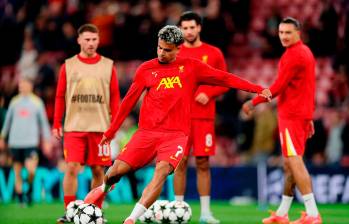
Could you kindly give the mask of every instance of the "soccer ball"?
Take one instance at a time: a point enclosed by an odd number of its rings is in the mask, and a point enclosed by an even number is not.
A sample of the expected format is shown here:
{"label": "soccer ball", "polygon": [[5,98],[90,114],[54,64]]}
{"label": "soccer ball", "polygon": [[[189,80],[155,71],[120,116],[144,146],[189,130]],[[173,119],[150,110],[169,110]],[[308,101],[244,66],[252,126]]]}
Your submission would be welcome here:
{"label": "soccer ball", "polygon": [[103,216],[101,209],[96,206],[93,204],[81,204],[76,210],[74,217],[74,223],[77,224],[102,224],[104,223]]}
{"label": "soccer ball", "polygon": [[192,214],[191,208],[190,207],[186,202],[182,201],[173,201],[169,203],[168,203],[163,213],[165,219],[169,220],[169,222],[167,223],[174,224],[182,224],[187,223],[190,221]]}
{"label": "soccer ball", "polygon": [[66,217],[68,220],[69,221],[73,221],[73,220],[75,213],[76,210],[79,206],[80,205],[84,203],[84,201],[80,200],[77,200],[70,202],[67,207],[66,212]]}
{"label": "soccer ball", "polygon": [[166,209],[167,204],[169,204],[169,201],[167,200],[157,200],[153,205],[154,219],[153,221],[157,223],[169,223],[167,218],[164,217],[164,212]]}
{"label": "soccer ball", "polygon": [[153,223],[154,219],[154,207],[152,204],[152,207],[151,205],[143,215],[139,217],[139,219],[141,222],[142,223]]}

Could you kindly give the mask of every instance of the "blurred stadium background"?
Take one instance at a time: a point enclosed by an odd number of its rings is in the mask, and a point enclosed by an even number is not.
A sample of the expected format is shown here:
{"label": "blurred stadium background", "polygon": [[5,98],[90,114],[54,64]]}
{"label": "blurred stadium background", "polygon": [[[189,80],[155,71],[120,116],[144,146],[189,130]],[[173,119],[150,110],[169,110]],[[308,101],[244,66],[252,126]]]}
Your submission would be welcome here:
{"label": "blurred stadium background", "polygon": [[[1,128],[10,99],[17,94],[18,79],[22,76],[29,76],[35,79],[35,91],[44,101],[49,120],[52,125],[58,68],[65,59],[79,52],[76,42],[76,28],[87,21],[96,24],[100,29],[101,40],[99,53],[114,59],[117,67],[121,96],[125,95],[137,66],[144,61],[156,56],[156,36],[159,28],[167,24],[175,24],[183,10],[195,10],[204,17],[202,40],[217,46],[224,52],[230,71],[240,75],[253,82],[268,86],[276,76],[278,59],[283,50],[279,42],[277,29],[279,21],[286,16],[292,16],[300,20],[303,25],[302,35],[304,42],[310,46],[317,59],[316,75],[317,81],[315,124],[316,134],[307,144],[305,159],[313,178],[314,192],[321,208],[327,209],[328,217],[324,216],[325,223],[349,223],[349,215],[339,211],[349,211],[349,33],[349,0],[180,0],[48,0],[0,0],[0,41],[1,45],[0,64],[0,124]],[[249,208],[252,214],[257,208],[264,209],[279,202],[282,191],[282,178],[281,161],[277,130],[275,103],[258,107],[254,117],[240,116],[241,104],[252,96],[242,92],[232,90],[218,99],[216,127],[218,137],[217,154],[211,160],[213,176],[212,185],[212,199],[224,201],[215,205],[214,212],[224,207],[227,211],[237,209],[235,205],[253,203]],[[35,178],[33,195],[34,201],[43,207],[33,206],[46,214],[52,206],[59,212],[52,213],[51,221],[58,217],[64,205],[54,207],[62,198],[61,182],[64,168],[61,143],[52,138],[53,151],[40,154],[40,167]],[[14,176],[11,166],[11,159],[7,151],[0,151],[0,218],[5,214],[21,214],[13,196]],[[132,203],[139,195],[152,174],[152,166],[136,172],[136,180],[125,178],[109,196],[108,200],[112,209],[116,203]],[[139,110],[135,109],[120,132],[114,146],[116,154],[119,145],[124,143],[136,127]],[[80,174],[78,198],[82,198],[88,190],[91,174],[89,169],[85,169]],[[194,167],[190,168],[186,198],[192,201],[197,199]],[[172,177],[170,177],[162,195],[163,198],[173,199]],[[258,218],[245,222],[227,218],[223,223],[257,223],[263,213],[258,213]],[[10,218],[4,223],[31,223]],[[127,216],[127,210],[114,216]],[[136,182],[137,188],[132,191],[132,186]]]}

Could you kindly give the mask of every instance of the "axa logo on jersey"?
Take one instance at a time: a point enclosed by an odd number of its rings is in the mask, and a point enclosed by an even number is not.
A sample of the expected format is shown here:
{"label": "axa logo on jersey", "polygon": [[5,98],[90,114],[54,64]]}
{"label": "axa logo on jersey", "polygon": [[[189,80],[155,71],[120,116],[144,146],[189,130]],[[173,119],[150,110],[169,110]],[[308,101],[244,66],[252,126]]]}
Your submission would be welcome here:
{"label": "axa logo on jersey", "polygon": [[182,84],[179,76],[174,76],[172,77],[165,77],[161,79],[157,87],[157,91],[158,90],[161,88],[167,89],[171,88],[175,88],[176,86],[180,88],[182,88]]}

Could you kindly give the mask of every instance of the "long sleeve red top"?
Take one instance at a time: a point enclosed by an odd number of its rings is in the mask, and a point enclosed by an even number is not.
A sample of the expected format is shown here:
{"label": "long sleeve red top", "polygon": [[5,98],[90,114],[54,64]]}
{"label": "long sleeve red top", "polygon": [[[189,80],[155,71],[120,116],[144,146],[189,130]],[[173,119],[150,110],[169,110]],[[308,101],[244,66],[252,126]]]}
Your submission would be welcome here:
{"label": "long sleeve red top", "polygon": [[[62,127],[62,122],[65,111],[65,106],[66,84],[66,73],[65,64],[63,64],[60,69],[57,87],[55,101],[55,106],[54,119],[53,128],[56,129]],[[120,101],[120,96],[117,77],[117,72],[115,67],[113,65],[110,86],[110,107],[112,119],[113,119],[118,109]],[[82,62],[88,64],[94,64],[98,62],[102,58],[98,53],[95,57],[89,58],[83,58],[78,53],[78,59]]]}
{"label": "long sleeve red top", "polygon": [[[278,99],[278,117],[286,119],[312,119],[315,106],[315,59],[310,49],[300,41],[295,44],[287,48],[280,60],[279,65],[277,78],[270,88],[273,97],[279,96]],[[258,96],[251,102],[255,105],[267,101],[262,97]]]}
{"label": "long sleeve red top", "polygon": [[260,93],[263,89],[261,86],[255,85],[236,76],[230,73],[215,69],[195,59],[178,57],[174,62],[167,64],[160,64],[157,59],[150,60],[142,64],[137,70],[133,82],[128,91],[121,104],[117,114],[110,127],[104,134],[109,140],[113,137],[138,100],[144,90],[146,92],[141,107],[139,119],[139,128],[143,129],[163,131],[181,131],[188,135],[190,128],[191,112],[190,105],[194,92],[199,84],[218,85],[233,88],[241,89],[247,91]]}
{"label": "long sleeve red top", "polygon": [[[192,100],[191,117],[198,119],[209,119],[213,120],[215,117],[215,113],[216,109],[215,104],[215,98],[229,90],[227,89],[229,88],[218,86],[200,85],[196,91]],[[206,63],[214,68],[225,71],[227,71],[227,66],[224,57],[222,53],[218,48],[213,46],[206,43],[201,43],[203,44],[198,47],[189,48],[182,45],[180,51],[178,55],[181,57],[185,57],[194,58],[200,60],[205,63]],[[209,98],[209,102],[205,105],[203,105],[195,100],[196,96],[201,93],[205,93]]]}

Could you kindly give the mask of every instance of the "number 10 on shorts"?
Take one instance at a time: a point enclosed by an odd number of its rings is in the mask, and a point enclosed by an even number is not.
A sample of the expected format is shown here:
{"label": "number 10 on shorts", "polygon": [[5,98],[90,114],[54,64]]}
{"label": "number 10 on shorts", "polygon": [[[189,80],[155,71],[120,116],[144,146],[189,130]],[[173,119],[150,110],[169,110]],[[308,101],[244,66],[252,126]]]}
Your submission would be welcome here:
{"label": "number 10 on shorts", "polygon": [[98,145],[98,156],[101,157],[109,156],[110,154],[110,145],[108,144],[104,144],[102,145]]}

